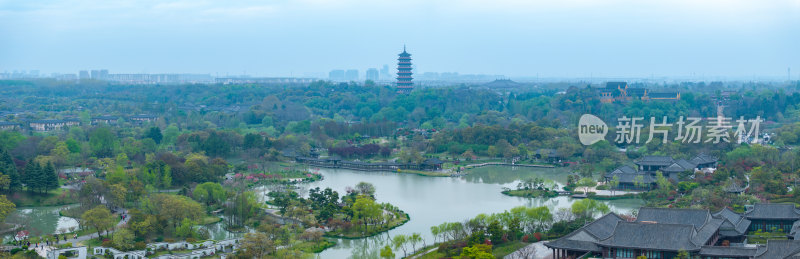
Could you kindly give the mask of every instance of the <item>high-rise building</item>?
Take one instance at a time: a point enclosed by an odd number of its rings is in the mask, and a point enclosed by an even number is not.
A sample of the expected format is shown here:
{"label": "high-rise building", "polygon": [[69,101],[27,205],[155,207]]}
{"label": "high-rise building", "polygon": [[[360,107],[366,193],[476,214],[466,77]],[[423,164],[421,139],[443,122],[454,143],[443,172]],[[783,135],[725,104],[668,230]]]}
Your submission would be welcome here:
{"label": "high-rise building", "polygon": [[391,76],[388,65],[384,64],[382,68],[380,70],[380,79],[383,80],[391,80]]}
{"label": "high-rise building", "polygon": [[90,79],[90,75],[88,71],[86,70],[82,70],[80,71],[79,72],[79,77],[77,77],[81,80]]}
{"label": "high-rise building", "polygon": [[348,81],[357,81],[359,78],[359,74],[358,70],[354,69],[350,69],[345,72],[345,79]]}
{"label": "high-rise building", "polygon": [[379,78],[379,73],[378,69],[374,68],[369,68],[366,72],[366,80],[368,80],[377,81]]}
{"label": "high-rise building", "polygon": [[410,93],[413,89],[413,84],[411,54],[406,52],[405,45],[402,53],[398,54],[398,61],[397,84],[397,91],[401,93]]}
{"label": "high-rise building", "polygon": [[329,72],[329,80],[336,81],[344,81],[345,79],[345,71],[343,70],[333,70]]}

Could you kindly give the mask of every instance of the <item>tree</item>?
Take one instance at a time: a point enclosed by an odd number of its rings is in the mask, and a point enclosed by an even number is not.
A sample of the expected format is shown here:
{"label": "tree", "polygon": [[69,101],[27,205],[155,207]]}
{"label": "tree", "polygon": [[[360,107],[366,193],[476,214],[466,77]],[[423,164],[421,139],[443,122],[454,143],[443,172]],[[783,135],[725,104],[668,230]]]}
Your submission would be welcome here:
{"label": "tree", "polygon": [[0,173],[1,173],[9,177],[9,184],[8,188],[11,190],[16,190],[21,187],[22,183],[15,164],[11,157],[4,149],[0,148]]}
{"label": "tree", "polygon": [[679,259],[689,259],[690,257],[689,253],[687,251],[683,250],[679,250],[679,251],[676,257],[674,258]]}
{"label": "tree", "polygon": [[92,227],[98,232],[98,236],[102,239],[101,231],[106,231],[114,226],[114,218],[110,212],[107,208],[101,205],[87,211],[82,214],[82,223]]}
{"label": "tree", "polygon": [[266,233],[260,232],[256,232],[252,233],[247,233],[244,237],[241,242],[241,248],[238,252],[246,258],[265,258],[276,251],[276,246],[273,239],[270,238]]}
{"label": "tree", "polygon": [[402,234],[398,234],[393,237],[391,241],[394,248],[397,249],[402,249],[404,253],[404,257],[407,257],[406,243],[408,242],[408,238],[407,236]]}
{"label": "tree", "polygon": [[205,182],[207,183],[200,184],[196,186],[193,192],[193,196],[197,201],[204,202],[208,205],[212,204],[216,204],[224,200],[226,197],[225,191],[222,186],[218,183],[210,182]]}
{"label": "tree", "polygon": [[123,228],[113,233],[112,238],[112,244],[117,248],[124,251],[131,250],[134,246],[135,240],[135,236],[131,231],[126,228]]}
{"label": "tree", "polygon": [[393,252],[391,247],[388,245],[384,246],[380,251],[380,257],[386,259],[394,259],[396,256]]}
{"label": "tree", "polygon": [[7,216],[15,210],[16,206],[15,204],[7,199],[5,195],[0,195],[0,222],[4,222]]}
{"label": "tree", "polygon": [[151,127],[145,136],[145,138],[149,138],[155,141],[157,143],[155,144],[160,144],[163,138],[163,136],[160,129],[157,127]]}
{"label": "tree", "polygon": [[584,194],[588,195],[588,188],[595,187],[597,184],[597,182],[593,180],[593,179],[589,177],[584,177],[586,178],[581,178],[576,185],[578,187],[583,187],[584,189]]}
{"label": "tree", "polygon": [[355,219],[363,221],[364,227],[365,232],[368,228],[368,222],[373,221],[382,215],[382,210],[378,204],[371,198],[367,196],[359,195],[356,200],[352,207]]}
{"label": "tree", "polygon": [[612,192],[612,196],[613,195],[615,190],[619,187],[620,181],[618,175],[614,175],[612,179],[609,183],[609,188]]}
{"label": "tree", "polygon": [[423,240],[420,234],[421,233],[413,233],[409,236],[408,237],[408,241],[412,246],[412,251],[416,251],[416,250],[415,246],[421,242],[423,242]]}
{"label": "tree", "polygon": [[56,189],[59,187],[58,180],[58,176],[52,163],[48,163],[44,169],[43,170],[42,175],[44,180],[43,181],[43,187],[45,192],[47,192],[51,189]]}
{"label": "tree", "polygon": [[97,157],[110,157],[113,155],[113,151],[116,144],[115,139],[116,138],[109,128],[104,126],[96,129],[90,134],[89,139],[89,144],[92,150]]}
{"label": "tree", "polygon": [[597,212],[603,213],[607,213],[611,210],[609,208],[606,204],[597,201],[593,199],[583,199],[573,203],[571,207],[573,213],[583,218],[585,222],[592,218]]}
{"label": "tree", "polygon": [[359,194],[374,197],[374,196],[376,189],[371,183],[363,182],[359,182],[355,187],[355,189]]}

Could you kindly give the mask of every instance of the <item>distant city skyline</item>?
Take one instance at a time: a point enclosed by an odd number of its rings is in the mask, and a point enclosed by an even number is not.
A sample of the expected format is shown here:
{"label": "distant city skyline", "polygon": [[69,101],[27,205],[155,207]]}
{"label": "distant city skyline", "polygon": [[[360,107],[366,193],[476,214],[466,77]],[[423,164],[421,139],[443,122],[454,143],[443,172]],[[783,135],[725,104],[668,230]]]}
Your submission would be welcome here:
{"label": "distant city skyline", "polygon": [[800,0],[755,1],[740,0],[606,1],[573,0],[561,1],[433,1],[413,0],[397,2],[347,0],[337,1],[309,0],[290,0],[265,3],[248,0],[229,2],[176,0],[160,1],[89,1],[67,0],[23,1],[0,0],[0,35],[4,35],[0,48],[0,71],[37,70],[42,74],[70,73],[101,68],[118,73],[201,73],[219,77],[246,74],[258,76],[325,78],[331,69],[359,69],[362,78],[367,69],[393,63],[405,43],[414,54],[418,72],[457,72],[463,74],[496,74],[510,77],[575,78],[608,77],[725,77],[729,78],[786,77],[787,68],[793,68],[792,77],[800,77],[800,11]]}

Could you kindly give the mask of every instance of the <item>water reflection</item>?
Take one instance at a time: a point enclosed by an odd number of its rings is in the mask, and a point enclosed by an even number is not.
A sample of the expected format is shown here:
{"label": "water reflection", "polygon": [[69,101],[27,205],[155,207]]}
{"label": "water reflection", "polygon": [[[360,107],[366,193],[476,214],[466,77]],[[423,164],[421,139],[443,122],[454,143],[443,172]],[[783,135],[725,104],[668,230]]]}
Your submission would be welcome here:
{"label": "water reflection", "polygon": [[[390,202],[402,209],[410,215],[411,221],[382,235],[363,239],[351,240],[336,239],[337,245],[320,253],[320,258],[378,258],[380,248],[389,244],[387,235],[420,233],[428,244],[434,240],[430,232],[430,227],[445,222],[460,221],[471,218],[481,213],[495,213],[510,209],[516,206],[548,206],[553,212],[559,208],[571,206],[573,200],[563,196],[550,199],[513,197],[501,194],[503,186],[516,185],[515,181],[532,177],[539,177],[552,180],[556,183],[565,183],[567,171],[562,168],[549,169],[545,168],[517,168],[493,166],[475,169],[471,174],[460,178],[438,177],[425,177],[416,175],[381,172],[368,172],[334,169],[319,169],[325,180],[318,182],[303,184],[298,192],[306,196],[307,189],[317,187],[324,188],[329,187],[343,194],[347,186],[353,186],[361,181],[372,183],[377,188],[376,196],[379,202]],[[636,199],[604,202],[615,212],[627,212],[642,205],[643,201]],[[402,256],[402,251],[394,251],[398,257]]]}
{"label": "water reflection", "polygon": [[[69,232],[77,229],[79,225],[77,220],[73,218],[65,217],[59,215],[59,211],[73,207],[78,205],[70,205],[68,206],[42,207],[25,207],[19,208],[7,216],[5,223],[10,224],[14,224],[22,226],[21,230],[25,230],[29,231],[31,236],[38,236],[48,234]],[[7,242],[13,237],[16,232],[3,234],[3,242]]]}

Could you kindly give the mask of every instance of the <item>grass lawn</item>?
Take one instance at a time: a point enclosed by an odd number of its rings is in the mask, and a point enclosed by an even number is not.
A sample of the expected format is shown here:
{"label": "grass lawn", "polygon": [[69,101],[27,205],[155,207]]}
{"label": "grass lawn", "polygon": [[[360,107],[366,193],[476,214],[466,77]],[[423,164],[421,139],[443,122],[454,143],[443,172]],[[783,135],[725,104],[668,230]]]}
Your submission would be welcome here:
{"label": "grass lawn", "polygon": [[59,188],[59,189],[52,190],[46,193],[37,193],[25,191],[18,191],[11,195],[7,196],[9,200],[16,204],[17,207],[28,207],[51,206],[57,206],[78,203],[77,192],[71,190],[67,190]]}

